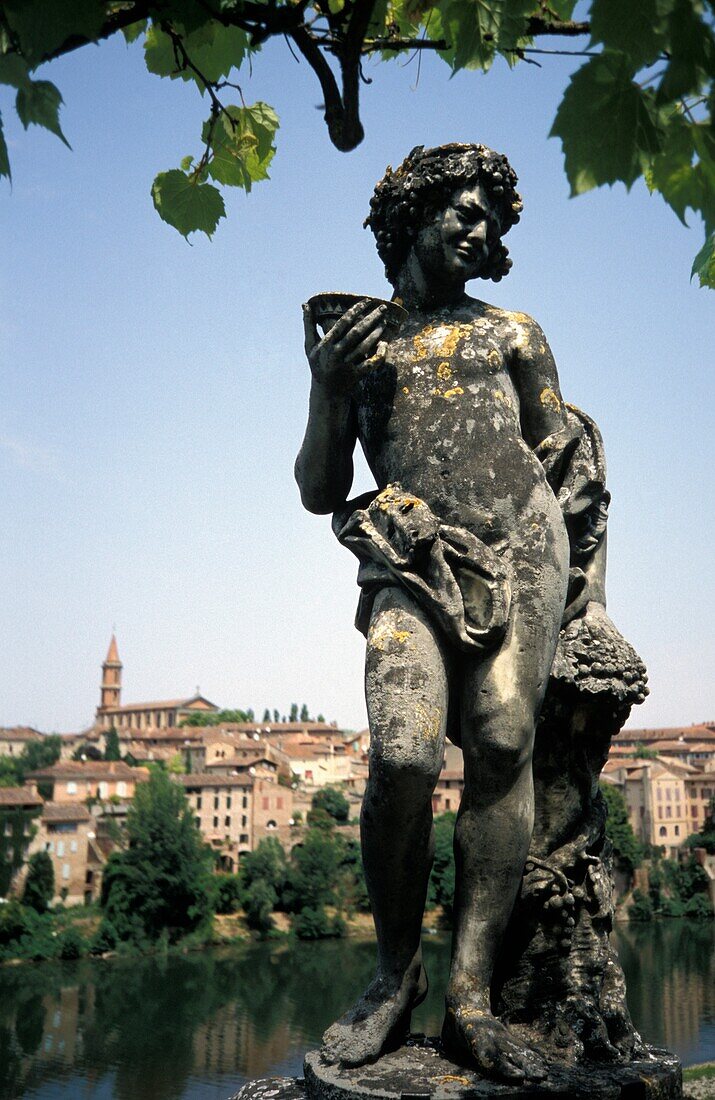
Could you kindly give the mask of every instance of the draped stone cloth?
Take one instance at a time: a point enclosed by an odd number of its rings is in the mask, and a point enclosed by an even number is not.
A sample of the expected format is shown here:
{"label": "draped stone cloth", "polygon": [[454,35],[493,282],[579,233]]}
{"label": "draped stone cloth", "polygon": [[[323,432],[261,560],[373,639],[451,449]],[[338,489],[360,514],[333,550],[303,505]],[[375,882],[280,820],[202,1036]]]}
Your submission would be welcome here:
{"label": "draped stone cloth", "polygon": [[483,651],[494,647],[504,636],[508,620],[511,594],[507,568],[492,550],[466,529],[442,523],[425,502],[407,492],[396,482],[379,492],[366,494],[349,502],[333,516],[333,529],[340,542],[352,551],[360,561],[358,580],[361,592],[356,619],[356,627],[367,636],[374,597],[378,590],[388,585],[399,585],[411,593],[449,640],[465,651]]}

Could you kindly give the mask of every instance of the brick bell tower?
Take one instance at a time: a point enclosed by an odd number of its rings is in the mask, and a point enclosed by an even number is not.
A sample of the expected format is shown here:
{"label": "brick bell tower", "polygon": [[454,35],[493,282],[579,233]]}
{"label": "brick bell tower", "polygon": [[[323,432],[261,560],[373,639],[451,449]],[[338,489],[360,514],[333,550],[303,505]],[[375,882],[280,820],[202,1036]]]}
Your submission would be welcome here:
{"label": "brick bell tower", "polygon": [[100,702],[97,713],[98,718],[109,708],[114,708],[120,706],[122,663],[119,658],[116,640],[113,633],[106,658],[102,666],[102,676]]}

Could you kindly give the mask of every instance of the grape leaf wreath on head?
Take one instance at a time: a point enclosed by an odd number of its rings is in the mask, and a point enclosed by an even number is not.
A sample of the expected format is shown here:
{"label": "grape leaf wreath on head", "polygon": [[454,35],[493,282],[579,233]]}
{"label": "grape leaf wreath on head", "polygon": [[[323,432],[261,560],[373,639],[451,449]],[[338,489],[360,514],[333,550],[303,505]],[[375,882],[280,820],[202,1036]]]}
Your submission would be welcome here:
{"label": "grape leaf wreath on head", "polygon": [[[703,286],[715,287],[715,0],[588,0],[582,20],[573,20],[575,0],[153,0],[67,0],[49,5],[41,0],[2,0],[0,7],[0,82],[13,90],[17,112],[25,129],[32,123],[47,128],[67,143],[58,120],[62,97],[55,85],[34,75],[39,65],[121,32],[129,42],[142,42],[148,70],[161,77],[193,82],[209,100],[209,113],[202,129],[200,151],[155,178],[151,191],[158,214],[185,236],[199,230],[211,236],[225,213],[222,185],[249,189],[266,178],[274,154],[278,117],[267,103],[246,104],[237,78],[250,70],[264,41],[279,35],[293,54],[308,64],[319,82],[330,140],[341,151],[353,150],[363,138],[359,96],[366,61],[435,51],[452,69],[488,70],[498,55],[512,65],[521,62],[542,65],[547,55],[568,54],[584,57],[559,104],[550,134],[562,140],[566,171],[573,195],[621,181],[629,188],[642,176],[652,192],[659,192],[684,224],[689,209],[702,218],[706,237],[691,269]],[[10,176],[10,162],[0,123],[0,176]]]}

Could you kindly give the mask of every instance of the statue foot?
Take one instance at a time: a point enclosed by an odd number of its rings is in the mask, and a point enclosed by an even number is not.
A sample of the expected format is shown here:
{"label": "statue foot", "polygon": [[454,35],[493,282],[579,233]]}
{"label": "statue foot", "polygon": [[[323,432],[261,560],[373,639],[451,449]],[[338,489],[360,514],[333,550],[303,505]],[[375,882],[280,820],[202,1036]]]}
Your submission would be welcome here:
{"label": "statue foot", "polygon": [[422,963],[410,968],[401,978],[391,979],[380,976],[376,977],[356,1004],[324,1033],[321,1054],[326,1061],[347,1066],[358,1066],[376,1061],[380,1056],[401,1046],[409,1031],[412,1010],[425,1000],[428,986],[426,973]]}
{"label": "statue foot", "polygon": [[508,1082],[536,1081],[545,1079],[548,1073],[546,1062],[537,1052],[519,1040],[490,1012],[467,1005],[452,1005],[448,1002],[442,1033],[442,1041],[446,1054],[460,1062],[476,1065],[489,1079]]}

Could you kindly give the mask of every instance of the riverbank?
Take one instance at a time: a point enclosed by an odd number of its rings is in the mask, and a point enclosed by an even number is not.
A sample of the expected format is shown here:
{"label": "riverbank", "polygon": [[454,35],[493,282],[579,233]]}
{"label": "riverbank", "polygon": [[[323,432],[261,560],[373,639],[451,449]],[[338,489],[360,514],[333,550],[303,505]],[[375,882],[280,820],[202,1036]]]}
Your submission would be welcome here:
{"label": "riverbank", "polygon": [[683,1073],[683,1095],[686,1100],[715,1100],[715,1061],[684,1068]]}

